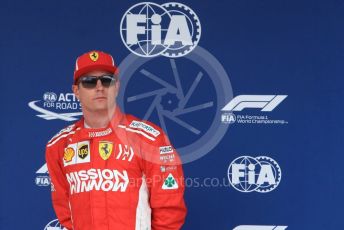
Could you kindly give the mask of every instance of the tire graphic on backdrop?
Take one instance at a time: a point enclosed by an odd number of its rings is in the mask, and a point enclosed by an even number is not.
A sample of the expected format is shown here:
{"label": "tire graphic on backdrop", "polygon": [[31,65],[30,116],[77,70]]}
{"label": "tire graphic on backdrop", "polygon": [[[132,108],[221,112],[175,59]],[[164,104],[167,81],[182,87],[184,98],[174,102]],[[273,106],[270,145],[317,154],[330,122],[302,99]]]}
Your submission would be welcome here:
{"label": "tire graphic on backdrop", "polygon": [[[175,123],[187,131],[191,141],[185,145],[181,147],[176,146],[183,162],[184,163],[192,162],[210,152],[219,142],[225,134],[228,128],[228,124],[223,124],[219,118],[221,115],[221,109],[227,102],[233,98],[232,87],[227,73],[217,59],[204,49],[198,46],[190,53],[182,58],[175,59],[161,58],[140,58],[130,53],[119,65],[121,84],[121,89],[118,96],[118,104],[125,113],[128,109],[132,107],[131,103],[141,101],[147,98],[154,98],[143,116],[139,117],[143,119],[151,120],[152,113],[156,111],[159,122],[152,121],[159,124],[169,137],[169,127],[166,123],[167,120]],[[207,94],[209,88],[199,89],[202,81],[206,80],[207,76],[211,82],[216,96],[194,106],[188,106],[189,100],[193,99],[193,95],[197,90],[201,90]],[[143,93],[138,94],[134,92],[127,93],[128,87],[134,84],[138,81],[137,75],[149,82],[161,86],[157,89],[148,89]],[[165,69],[173,77],[174,85],[166,81],[160,77],[154,74],[155,69],[150,66],[156,61],[163,61],[169,65],[169,69]],[[183,119],[179,116],[187,114],[197,116],[202,113],[206,113],[206,116],[212,119],[208,127],[203,127],[192,125],[192,119]],[[180,64],[181,59],[187,60],[193,64],[198,70],[196,76],[180,76],[179,73],[184,66]],[[191,84],[186,91],[182,89],[186,87],[183,83],[184,78],[193,79]],[[209,114],[207,109],[211,109],[214,114]],[[189,137],[181,137],[186,140]],[[186,67],[191,69],[191,66]]]}

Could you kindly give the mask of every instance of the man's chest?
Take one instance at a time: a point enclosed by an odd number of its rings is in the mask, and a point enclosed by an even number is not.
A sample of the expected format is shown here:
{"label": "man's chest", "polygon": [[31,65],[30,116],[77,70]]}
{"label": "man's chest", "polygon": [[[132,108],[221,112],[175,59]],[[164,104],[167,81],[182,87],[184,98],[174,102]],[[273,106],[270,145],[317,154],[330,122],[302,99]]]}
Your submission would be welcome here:
{"label": "man's chest", "polygon": [[116,191],[126,190],[126,188],[130,180],[142,178],[142,173],[140,153],[140,147],[138,143],[126,138],[119,139],[109,134],[108,136],[100,138],[81,138],[73,140],[66,145],[61,156],[62,166],[71,189],[71,193],[85,192],[89,190]]}
{"label": "man's chest", "polygon": [[94,167],[103,167],[107,166],[112,167],[126,168],[131,167],[138,164],[140,148],[137,144],[130,143],[130,141],[125,141],[109,137],[110,138],[103,138],[83,139],[69,143],[66,146],[63,150],[62,160],[65,170],[72,168],[78,167],[86,168],[91,166]]}

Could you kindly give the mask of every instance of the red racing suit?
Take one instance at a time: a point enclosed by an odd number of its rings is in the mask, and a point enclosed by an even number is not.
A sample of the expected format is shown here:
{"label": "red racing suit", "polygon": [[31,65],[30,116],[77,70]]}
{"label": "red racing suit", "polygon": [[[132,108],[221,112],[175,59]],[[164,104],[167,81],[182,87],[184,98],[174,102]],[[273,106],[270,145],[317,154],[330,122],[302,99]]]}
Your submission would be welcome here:
{"label": "red racing suit", "polygon": [[145,230],[149,229],[158,230],[178,230],[183,225],[186,214],[186,207],[184,201],[184,180],[181,162],[176,150],[172,147],[168,139],[161,129],[153,124],[141,121],[133,116],[123,114],[117,106],[114,117],[107,127],[102,129],[94,129],[84,128],[84,118],[62,130],[49,141],[46,148],[46,160],[51,180],[52,200],[54,209],[60,223],[68,230]]}

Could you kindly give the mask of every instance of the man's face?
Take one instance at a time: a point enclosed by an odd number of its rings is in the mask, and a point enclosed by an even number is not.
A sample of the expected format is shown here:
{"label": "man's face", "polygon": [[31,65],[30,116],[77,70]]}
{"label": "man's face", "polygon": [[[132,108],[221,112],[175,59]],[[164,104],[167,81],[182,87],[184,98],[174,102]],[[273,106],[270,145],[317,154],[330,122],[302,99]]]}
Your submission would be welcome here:
{"label": "man's face", "polygon": [[[116,98],[118,94],[119,86],[119,81],[116,81],[116,83],[111,85],[108,87],[103,86],[100,80],[98,80],[96,86],[92,88],[85,88],[80,81],[77,85],[72,86],[73,91],[76,96],[80,101],[83,109],[89,112],[93,112],[108,111],[112,110],[116,104]],[[95,70],[87,73],[79,78],[80,79],[86,76],[94,76],[99,77],[105,75],[114,75],[106,71],[99,70]]]}

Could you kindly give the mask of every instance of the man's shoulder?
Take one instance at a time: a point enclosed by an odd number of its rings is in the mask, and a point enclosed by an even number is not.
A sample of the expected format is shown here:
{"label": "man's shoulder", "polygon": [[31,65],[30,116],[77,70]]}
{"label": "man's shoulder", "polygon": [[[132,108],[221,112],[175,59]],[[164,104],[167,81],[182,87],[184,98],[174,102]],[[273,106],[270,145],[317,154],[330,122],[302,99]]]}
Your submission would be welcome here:
{"label": "man's shoulder", "polygon": [[50,147],[56,145],[57,143],[61,143],[69,136],[75,133],[75,131],[77,128],[77,123],[73,123],[75,124],[67,125],[69,126],[63,128],[50,139],[47,144],[47,147]]}
{"label": "man's shoulder", "polygon": [[157,125],[152,122],[138,118],[130,114],[126,114],[126,118],[125,121],[119,124],[119,128],[124,128],[129,132],[135,133],[140,136],[145,137],[145,139],[147,139],[151,141],[155,141],[160,138],[163,134],[163,130]]}

